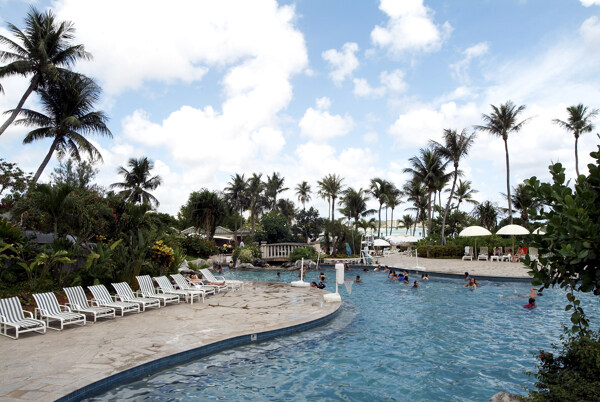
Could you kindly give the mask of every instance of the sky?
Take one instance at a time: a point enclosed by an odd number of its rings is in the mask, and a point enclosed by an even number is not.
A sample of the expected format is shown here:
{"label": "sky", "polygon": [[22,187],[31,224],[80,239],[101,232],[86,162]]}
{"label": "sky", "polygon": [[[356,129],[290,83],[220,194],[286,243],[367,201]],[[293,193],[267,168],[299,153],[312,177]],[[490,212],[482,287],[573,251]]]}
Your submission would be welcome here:
{"label": "sky", "polygon": [[[0,34],[8,36],[7,21],[23,29],[23,20],[31,4],[41,10],[51,8],[61,20],[71,20],[76,26],[76,43],[82,43],[93,56],[93,61],[77,63],[73,69],[94,78],[104,90],[97,108],[107,112],[113,139],[89,136],[104,157],[96,180],[104,187],[121,180],[116,171],[133,157],[149,156],[164,183],[152,193],[160,200],[160,212],[176,214],[191,192],[205,188],[223,190],[233,174],[281,173],[289,190],[282,195],[300,205],[293,190],[300,181],[307,181],[315,192],[310,203],[327,216],[327,202],[316,195],[316,182],[331,172],[342,176],[347,186],[367,188],[372,177],[386,178],[400,188],[409,177],[402,171],[430,140],[441,141],[444,128],[473,132],[473,125],[482,124],[481,115],[509,100],[526,107],[522,118],[533,117],[520,132],[508,136],[511,187],[534,175],[549,181],[548,164],[561,161],[569,178],[575,177],[573,135],[551,122],[553,118],[567,120],[566,107],[580,103],[593,108],[600,108],[600,0],[436,0],[370,1],[318,0],[274,1],[270,0],[238,1],[73,0],[33,1],[0,0]],[[490,200],[505,206],[506,166],[503,140],[480,132],[468,156],[460,163],[466,180],[471,180],[478,201]],[[23,145],[27,128],[12,125],[0,138],[0,157],[18,164],[23,170],[35,172],[50,147],[51,140]],[[2,79],[5,94],[0,94],[0,111],[13,109],[29,84],[25,77]],[[597,129],[579,139],[580,172],[587,173],[590,152],[598,148]],[[55,156],[39,180],[47,181],[57,162]],[[40,108],[35,94],[26,102],[26,108]],[[395,218],[404,214],[405,203],[395,210]]]}

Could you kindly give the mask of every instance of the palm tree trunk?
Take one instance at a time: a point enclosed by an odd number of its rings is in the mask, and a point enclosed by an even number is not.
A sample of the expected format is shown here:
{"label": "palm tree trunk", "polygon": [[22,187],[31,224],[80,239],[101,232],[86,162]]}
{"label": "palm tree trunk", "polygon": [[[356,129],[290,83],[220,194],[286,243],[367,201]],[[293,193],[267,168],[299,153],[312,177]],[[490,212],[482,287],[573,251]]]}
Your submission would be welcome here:
{"label": "palm tree trunk", "polygon": [[56,137],[51,146],[49,151],[46,156],[42,162],[42,163],[33,177],[31,185],[34,186],[41,175],[41,174],[45,168],[51,158],[52,155],[56,148],[58,141],[58,137]]}
{"label": "palm tree trunk", "polygon": [[454,176],[453,183],[451,188],[451,192],[448,199],[444,213],[442,222],[441,233],[441,244],[444,245],[446,244],[445,237],[445,225],[447,217],[448,212],[450,207],[450,203],[453,197],[456,182],[457,178],[458,165],[455,165]]}
{"label": "palm tree trunk", "polygon": [[[432,191],[429,191],[428,204],[428,233],[432,232],[431,231],[432,221]],[[423,236],[425,237],[425,232],[424,230]]]}
{"label": "palm tree trunk", "polygon": [[251,229],[253,235],[255,232],[255,207],[254,204],[251,208]]}
{"label": "palm tree trunk", "polygon": [[[392,229],[393,227],[393,216],[394,208],[391,208],[391,215]],[[392,230],[390,228],[390,235],[392,234]]]}
{"label": "palm tree trunk", "polygon": [[388,210],[387,205],[385,209],[386,226],[385,234],[387,237],[388,225],[388,213],[387,215]]}
{"label": "palm tree trunk", "polygon": [[328,219],[332,220],[331,219],[331,200],[329,196],[328,198]]}
{"label": "palm tree trunk", "polygon": [[511,199],[510,186],[510,175],[509,160],[509,156],[507,144],[507,140],[508,139],[504,138],[505,146],[506,158],[507,180],[507,189],[509,216],[510,224],[513,224],[512,203]]}
{"label": "palm tree trunk", "polygon": [[234,210],[235,215],[234,224],[234,241],[237,247],[238,243],[238,239],[237,241],[238,235],[237,231],[238,227],[237,224],[238,218],[238,216],[237,211]]}
{"label": "palm tree trunk", "polygon": [[331,214],[331,220],[333,223],[334,219],[335,205],[335,197],[332,197]]}
{"label": "palm tree trunk", "polygon": [[378,215],[378,238],[380,238],[381,219],[381,211],[382,205],[380,202],[380,205]]}
{"label": "palm tree trunk", "polygon": [[578,160],[578,136],[576,133],[575,138],[575,161],[576,173],[577,177],[579,177]]}
{"label": "palm tree trunk", "polygon": [[12,123],[16,118],[20,112],[25,102],[28,97],[33,91],[37,86],[39,81],[39,77],[36,73],[32,79],[30,84],[26,91],[13,111],[11,115],[0,128],[0,134],[1,136],[4,132]]}

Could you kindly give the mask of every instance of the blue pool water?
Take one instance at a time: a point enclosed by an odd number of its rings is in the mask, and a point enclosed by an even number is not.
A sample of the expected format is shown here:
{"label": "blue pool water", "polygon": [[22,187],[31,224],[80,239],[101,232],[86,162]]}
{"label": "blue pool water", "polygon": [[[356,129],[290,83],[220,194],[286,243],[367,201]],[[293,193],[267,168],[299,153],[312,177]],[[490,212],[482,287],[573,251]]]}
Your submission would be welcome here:
{"label": "blue pool water", "polygon": [[[343,303],[341,313],[329,324],[303,333],[266,342],[237,348],[158,373],[107,392],[93,400],[151,399],[156,400],[213,399],[254,400],[452,400],[457,401],[486,400],[499,391],[524,394],[523,386],[531,387],[534,380],[523,372],[535,370],[535,355],[537,351],[559,341],[562,323],[568,324],[569,316],[564,310],[565,298],[561,290],[547,290],[538,300],[539,307],[531,312],[523,308],[527,298],[509,298],[516,295],[529,293],[528,283],[508,282],[482,282],[480,288],[474,291],[464,288],[462,280],[435,278],[422,283],[419,289],[385,279],[387,274],[357,271],[345,276],[361,275],[363,283],[353,285],[351,294],[347,293],[344,285],[340,287]],[[227,277],[248,280],[277,281],[274,271],[226,272]],[[581,299],[595,329],[600,321],[600,310],[597,298],[585,295]],[[296,273],[282,272],[282,281],[297,280]],[[325,272],[329,277],[328,291],[334,287],[333,270]],[[306,280],[316,280],[316,273],[311,272]]]}

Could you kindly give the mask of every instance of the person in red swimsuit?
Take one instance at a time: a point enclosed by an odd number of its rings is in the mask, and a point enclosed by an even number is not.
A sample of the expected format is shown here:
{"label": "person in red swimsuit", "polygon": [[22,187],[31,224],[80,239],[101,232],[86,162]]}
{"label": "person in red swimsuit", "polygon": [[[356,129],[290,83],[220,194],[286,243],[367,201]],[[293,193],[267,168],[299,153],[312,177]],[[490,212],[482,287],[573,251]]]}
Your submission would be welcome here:
{"label": "person in red swimsuit", "polygon": [[531,297],[529,299],[529,304],[523,305],[523,307],[530,310],[536,308],[536,302],[535,298]]}

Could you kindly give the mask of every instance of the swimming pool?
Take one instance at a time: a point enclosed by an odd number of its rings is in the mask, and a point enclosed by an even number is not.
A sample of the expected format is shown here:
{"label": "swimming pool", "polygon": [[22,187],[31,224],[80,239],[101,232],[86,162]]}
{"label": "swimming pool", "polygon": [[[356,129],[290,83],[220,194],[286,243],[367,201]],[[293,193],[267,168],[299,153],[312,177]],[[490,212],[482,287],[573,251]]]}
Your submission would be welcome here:
{"label": "swimming pool", "polygon": [[[329,324],[303,333],[266,342],[237,348],[155,374],[105,393],[93,400],[140,399],[174,400],[191,398],[249,400],[340,400],[487,400],[497,392],[524,393],[523,386],[531,386],[534,380],[523,373],[534,369],[536,351],[560,340],[561,323],[567,323],[569,315],[564,310],[564,293],[559,290],[548,290],[538,300],[539,307],[531,312],[523,308],[526,298],[508,298],[529,292],[529,284],[513,282],[482,282],[480,288],[474,291],[463,288],[462,280],[433,278],[417,290],[403,284],[390,282],[384,273],[366,273],[355,271],[345,276],[361,275],[363,283],[353,285],[351,295],[341,286],[343,302],[341,313]],[[227,277],[248,280],[277,281],[274,271],[226,272]],[[600,322],[600,311],[597,298],[582,297],[584,306],[594,327]],[[296,272],[281,272],[283,281],[297,280]],[[316,280],[316,273],[311,272],[306,280]],[[333,270],[325,272],[333,283]]]}

